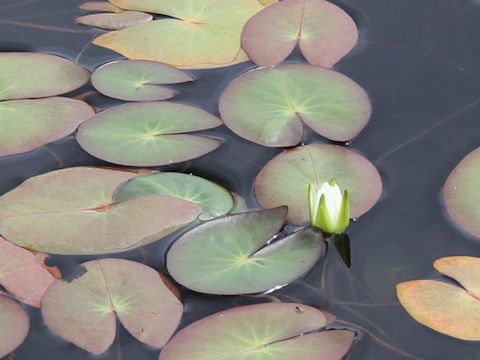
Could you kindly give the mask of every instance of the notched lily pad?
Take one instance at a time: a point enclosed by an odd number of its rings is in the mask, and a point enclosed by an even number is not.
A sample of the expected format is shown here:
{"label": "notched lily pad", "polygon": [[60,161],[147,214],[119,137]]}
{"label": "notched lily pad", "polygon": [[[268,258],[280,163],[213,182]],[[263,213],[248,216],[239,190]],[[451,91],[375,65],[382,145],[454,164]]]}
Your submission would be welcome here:
{"label": "notched lily pad", "polygon": [[326,144],[313,144],[302,146],[282,153],[273,159],[264,167],[256,178],[255,193],[258,201],[266,208],[271,208],[284,205],[288,206],[289,211],[287,220],[294,224],[304,224],[309,220],[308,213],[308,187],[310,183],[320,186],[334,177],[340,188],[348,190],[350,201],[350,210],[352,218],[357,218],[371,209],[380,198],[382,191],[382,181],[378,171],[372,163],[361,155],[347,148],[339,146]]}
{"label": "notched lily pad", "polygon": [[116,317],[130,334],[140,341],[152,347],[160,348],[167,342],[177,328],[183,312],[183,305],[155,270],[142,264],[120,259],[103,259],[84,263],[86,273],[71,282],[56,281],[48,290],[42,302],[42,314],[47,327],[60,337],[93,354],[101,354],[108,350],[116,337]]}
{"label": "notched lily pad", "polygon": [[109,63],[102,66],[95,71],[92,76],[92,84],[100,93],[113,98],[129,101],[151,101],[164,100],[175,96],[175,91],[161,85],[181,83],[194,80],[188,74],[174,67],[169,65],[151,61],[133,60],[126,60]]}
{"label": "notched lily pad", "polygon": [[182,236],[171,248],[167,256],[167,267],[170,274],[177,282],[194,291],[211,294],[231,295],[263,292],[292,282],[310,270],[322,254],[324,247],[323,237],[320,233],[310,229],[300,230],[280,240],[271,242],[283,226],[287,211],[285,207],[275,209],[250,212],[225,217],[200,225]]}
{"label": "notched lily pad", "polygon": [[0,359],[12,352],[23,343],[29,332],[29,320],[28,316],[21,306],[14,301],[4,296],[0,296]]}
{"label": "notched lily pad", "polygon": [[126,28],[137,24],[149,22],[153,20],[153,15],[145,13],[136,11],[124,11],[126,12],[114,13],[103,13],[87,15],[79,17],[76,20],[77,23],[102,29],[109,30],[118,30]]}
{"label": "notched lily pad", "polygon": [[286,303],[272,303],[239,307],[220,312],[195,322],[179,332],[172,339],[161,351],[160,360],[194,359],[199,360],[243,360],[247,359],[264,360],[290,360],[294,359],[311,360],[341,360],[350,349],[353,343],[355,334],[348,330],[337,330],[319,331],[329,324],[333,319],[332,315],[302,304]]}
{"label": "notched lily pad", "polygon": [[355,137],[367,124],[371,115],[371,103],[365,91],[351,79],[337,72],[304,64],[285,64],[272,68],[257,69],[249,72],[235,80],[224,92],[220,100],[219,108],[222,119],[229,128],[238,135],[256,143],[272,147],[284,147],[298,145],[304,138],[304,124],[319,134],[332,140],[345,141]]}
{"label": "notched lily pad", "polygon": [[99,2],[91,1],[93,2],[88,2],[81,4],[79,8],[83,10],[92,11],[104,12],[119,13],[123,12],[124,10],[106,1],[97,1]]}
{"label": "notched lily pad", "polygon": [[0,197],[0,234],[8,240],[22,247],[48,253],[72,255],[109,253],[129,250],[155,241],[196,220],[202,211],[200,207],[190,202],[167,196],[147,196],[120,202],[112,201],[115,188],[137,175],[135,173],[97,168],[77,167],[55,171],[31,178],[15,189]]}
{"label": "notched lily pad", "polygon": [[158,166],[185,161],[202,156],[214,150],[221,145],[221,141],[203,136],[183,134],[217,127],[222,124],[221,120],[207,112],[198,108],[186,105],[167,102],[147,102],[143,103],[127,104],[108,109],[98,114],[80,127],[77,136],[77,140],[83,149],[97,158],[117,164],[129,166]]}

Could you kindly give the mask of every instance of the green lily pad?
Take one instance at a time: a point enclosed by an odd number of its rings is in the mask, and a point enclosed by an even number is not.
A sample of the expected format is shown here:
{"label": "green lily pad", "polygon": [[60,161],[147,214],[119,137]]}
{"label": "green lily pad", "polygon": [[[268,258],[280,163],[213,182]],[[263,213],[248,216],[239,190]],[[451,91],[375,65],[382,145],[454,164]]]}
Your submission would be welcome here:
{"label": "green lily pad", "polygon": [[285,207],[275,209],[243,213],[214,220],[199,226],[183,235],[171,248],[167,256],[167,268],[172,277],[180,284],[194,291],[211,294],[229,295],[255,293],[266,291],[289,283],[297,279],[309,271],[320,257],[324,248],[323,238],[320,233],[310,229],[301,230],[275,242],[270,242],[282,228],[287,212]]}
{"label": "green lily pad", "polygon": [[35,53],[0,52],[0,100],[18,99],[27,98],[39,98],[53,96],[63,94],[74,90],[82,86],[90,80],[90,73],[83,68],[67,59],[54,55]]}
{"label": "green lily pad", "polygon": [[0,235],[17,245],[25,248],[48,253],[72,255],[111,253],[132,249],[155,241],[196,220],[202,211],[201,207],[178,198],[163,196],[145,196],[121,202],[113,202],[113,195],[116,188],[136,175],[130,172],[97,168],[77,167],[55,171],[31,178],[15,189],[0,197]]}
{"label": "green lily pad", "polygon": [[153,15],[145,13],[136,11],[124,11],[126,12],[114,13],[103,13],[87,15],[79,17],[76,20],[77,23],[102,29],[109,30],[117,30],[126,28],[137,24],[149,22],[153,20]]}
{"label": "green lily pad", "polygon": [[382,191],[382,181],[378,171],[372,163],[361,155],[347,148],[339,146],[326,144],[313,144],[302,146],[282,153],[270,161],[261,171],[257,177],[255,187],[255,193],[258,201],[266,208],[271,208],[284,205],[288,206],[289,210],[287,220],[294,224],[304,224],[309,220],[308,211],[308,188],[309,184],[321,185],[334,177],[339,187],[348,191],[350,202],[350,212],[352,217],[356,218],[362,215],[372,208],[380,198]]}
{"label": "green lily pad", "polygon": [[309,360],[341,360],[350,349],[353,343],[355,334],[351,331],[341,330],[317,331],[322,329],[333,320],[331,315],[306,305],[290,303],[270,303],[233,308],[210,316],[195,322],[179,332],[172,339],[162,350],[159,360],[177,360],[181,359],[210,360],[290,360],[294,359]]}
{"label": "green lily pad", "polygon": [[249,207],[245,199],[240,195],[234,192],[231,193],[231,194],[234,200],[234,205],[230,212],[230,214],[235,214],[245,212],[249,210]]}
{"label": "green lily pad", "polygon": [[157,195],[173,196],[196,204],[203,208],[203,212],[199,219],[202,220],[209,220],[229,213],[234,204],[232,196],[226,189],[208,180],[196,176],[180,173],[159,173],[148,175],[135,177],[119,187],[114,197],[115,201],[126,201],[140,196]]}
{"label": "green lily pad", "polygon": [[24,309],[14,301],[4,296],[0,296],[0,359],[12,352],[23,343],[29,332],[29,319]]}
{"label": "green lily pad", "polygon": [[121,259],[103,259],[83,263],[86,273],[71,282],[56,281],[47,291],[42,301],[42,315],[47,327],[58,336],[93,354],[101,354],[108,350],[116,337],[116,317],[130,334],[140,341],[150,346],[158,348],[162,347],[174,333],[180,321],[184,306],[157,272],[145,265]]}
{"label": "green lily pad", "polygon": [[169,65],[151,61],[130,60],[109,63],[102,66],[95,71],[92,76],[92,84],[100,93],[113,98],[129,101],[149,101],[164,100],[175,96],[175,92],[169,88],[159,85],[168,84],[173,84],[192,81],[193,80],[188,74]]}
{"label": "green lily pad", "polygon": [[90,1],[92,2],[88,2],[81,4],[79,8],[83,10],[90,11],[107,12],[116,13],[120,13],[124,11],[124,10],[119,8],[112,4],[106,1]]}
{"label": "green lily pad", "polygon": [[319,134],[332,140],[345,141],[355,137],[368,123],[371,113],[371,103],[365,91],[351,79],[335,71],[303,64],[286,64],[271,68],[255,69],[236,79],[222,94],[219,106],[221,117],[227,126],[239,136],[259,144],[272,147],[281,147],[294,146],[304,140],[304,124]]}
{"label": "green lily pad", "polygon": [[57,97],[52,98],[28,100],[13,100],[0,102],[0,122],[1,126],[0,137],[0,156],[5,156],[23,153],[33,150],[48,143],[58,140],[74,132],[81,123],[95,115],[91,106],[81,101],[67,98]]}
{"label": "green lily pad", "polygon": [[109,109],[98,114],[80,127],[77,136],[77,140],[83,149],[97,158],[117,164],[131,166],[160,166],[185,161],[202,156],[214,150],[221,145],[221,141],[203,136],[182,134],[217,127],[223,123],[218,118],[201,109],[187,105],[164,102],[146,102],[144,103],[126,104]]}
{"label": "green lily pad", "polygon": [[358,31],[354,21],[345,11],[330,2],[322,0],[284,0],[261,11],[248,21],[242,35],[242,45],[252,60],[261,66],[271,66],[283,62],[298,44],[304,56],[310,64],[326,67],[331,67],[350,51],[355,45],[358,39]]}

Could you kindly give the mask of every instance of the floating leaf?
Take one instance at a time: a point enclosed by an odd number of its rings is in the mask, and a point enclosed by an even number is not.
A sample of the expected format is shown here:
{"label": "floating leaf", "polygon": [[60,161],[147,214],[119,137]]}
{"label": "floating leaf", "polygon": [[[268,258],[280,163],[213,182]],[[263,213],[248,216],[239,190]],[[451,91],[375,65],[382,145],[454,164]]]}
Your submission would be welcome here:
{"label": "floating leaf", "polygon": [[202,209],[194,204],[174,197],[158,196],[148,196],[117,203],[112,200],[115,189],[121,184],[134,177],[135,173],[97,168],[77,167],[52,172],[31,178],[15,189],[0,197],[0,234],[13,243],[26,248],[48,253],[63,254],[97,254],[124,251],[158,240],[185,225],[196,220]]}
{"label": "floating leaf", "polygon": [[204,211],[199,220],[207,220],[224,215],[230,212],[234,204],[232,196],[226,189],[208,180],[196,176],[179,173],[158,173],[144,176],[138,176],[121,185],[114,197],[115,201],[126,201],[140,196],[157,195],[173,196],[196,204],[202,207]]}
{"label": "floating leaf", "polygon": [[182,304],[155,270],[142,264],[120,259],[103,259],[84,263],[86,273],[71,282],[56,281],[48,290],[42,302],[42,314],[45,322],[49,329],[62,338],[93,354],[101,354],[108,350],[116,337],[116,316],[130,334],[140,341],[150,346],[159,348],[163,346],[173,334],[179,324],[183,310]]}
{"label": "floating leaf", "polygon": [[78,130],[77,140],[83,149],[92,155],[103,160],[122,165],[133,166],[159,166],[188,160],[202,156],[214,150],[221,145],[221,141],[201,136],[180,134],[186,132],[192,132],[216,127],[221,125],[221,120],[201,109],[187,105],[164,102],[144,102],[146,103],[127,104],[115,107],[104,111],[82,125]]}
{"label": "floating leaf", "polygon": [[2,358],[15,350],[19,346],[21,345],[27,336],[29,331],[29,321],[28,316],[21,306],[14,301],[4,296],[0,296],[0,358]]}
{"label": "floating leaf", "polygon": [[289,360],[293,359],[312,360],[341,360],[351,347],[354,339],[354,332],[346,330],[318,331],[327,325],[333,320],[331,315],[306,305],[287,303],[273,303],[239,307],[224,311],[195,322],[178,333],[172,339],[163,349],[160,355],[160,360],[175,360],[184,359],[207,360],[273,360]]}
{"label": "floating leaf", "polygon": [[435,262],[436,269],[460,283],[464,288],[441,281],[427,280],[409,281],[397,285],[397,292],[400,302],[414,319],[424,325],[438,332],[463,340],[480,341],[480,258],[458,256],[440,259]]}
{"label": "floating leaf", "polygon": [[334,177],[340,188],[349,191],[351,217],[357,218],[372,208],[378,200],[382,192],[382,181],[377,169],[365,158],[356,152],[340,146],[325,144],[312,144],[303,146],[282,153],[270,161],[262,170],[257,177],[255,190],[257,199],[264,207],[269,208],[285,205],[289,207],[288,221],[294,224],[302,224],[308,222],[308,184],[320,185]]}
{"label": "floating leaf", "polygon": [[123,9],[119,8],[112,4],[108,2],[101,1],[99,2],[87,2],[80,5],[80,9],[89,11],[108,12],[116,13],[120,13],[124,11]]}
{"label": "floating leaf", "polygon": [[188,74],[169,65],[151,61],[130,60],[109,63],[98,68],[92,76],[92,84],[98,91],[107,96],[121,100],[132,101],[149,101],[164,100],[176,96],[174,91],[159,85],[166,84],[172,84],[192,81],[192,79]]}
{"label": "floating leaf", "polygon": [[241,32],[248,19],[265,7],[257,0],[191,0],[169,1],[145,0],[111,0],[112,3],[124,9],[157,13],[171,17],[154,21],[146,24],[141,24],[122,30],[102,35],[94,40],[94,44],[108,48],[121,54],[131,59],[150,60],[158,61],[182,68],[196,68],[200,69],[221,67],[247,61],[248,57],[241,47]]}
{"label": "floating leaf", "polygon": [[39,98],[63,94],[74,90],[85,84],[90,78],[90,73],[78,65],[64,58],[54,55],[35,53],[0,52],[0,100],[28,98]]}
{"label": "floating leaf", "polygon": [[230,212],[230,214],[235,214],[245,212],[249,210],[249,207],[246,201],[243,197],[238,194],[234,192],[231,193],[231,194],[234,200],[234,205]]}
{"label": "floating leaf", "polygon": [[222,218],[205,223],[184,234],[171,248],[167,256],[167,268],[172,277],[179,283],[192,290],[204,293],[227,295],[263,292],[289,283],[304,275],[316,262],[321,256],[324,244],[322,235],[314,230],[308,229],[301,230],[280,240],[270,243],[283,226],[287,211],[285,207],[275,209],[243,213]]}
{"label": "floating leaf", "polygon": [[0,156],[5,156],[27,152],[51,142],[62,138],[74,132],[81,123],[91,117],[95,114],[92,108],[87,104],[82,101],[59,97],[30,100],[13,100],[0,102],[0,122],[1,126],[0,137]]}
{"label": "floating leaf", "polygon": [[242,43],[243,47],[253,61],[261,66],[271,66],[283,62],[298,44],[305,57],[311,64],[326,67],[331,67],[350,51],[355,45],[358,39],[358,31],[354,21],[348,14],[339,7],[327,1],[321,0],[284,0],[261,11],[248,21],[242,35]]}
{"label": "floating leaf", "polygon": [[362,88],[349,78],[337,72],[304,64],[286,64],[273,68],[266,68],[250,71],[233,82],[225,91],[220,100],[219,108],[221,116],[226,125],[238,135],[249,140],[266,146],[277,147],[292,146],[301,142],[304,137],[304,123],[321,135],[335,141],[346,141],[356,136],[367,124],[371,114],[371,105],[368,96]]}
{"label": "floating leaf", "polygon": [[87,15],[79,17],[76,20],[77,23],[90,26],[96,27],[101,29],[110,30],[118,30],[126,28],[137,24],[149,22],[153,20],[153,16],[150,14],[134,11],[127,11],[119,13],[103,13]]}

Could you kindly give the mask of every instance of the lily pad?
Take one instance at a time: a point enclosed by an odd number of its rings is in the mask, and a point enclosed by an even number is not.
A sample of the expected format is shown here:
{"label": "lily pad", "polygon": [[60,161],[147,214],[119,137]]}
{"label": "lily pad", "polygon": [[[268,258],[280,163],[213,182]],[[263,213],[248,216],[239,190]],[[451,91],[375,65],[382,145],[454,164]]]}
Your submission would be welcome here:
{"label": "lily pad", "polygon": [[53,55],[36,53],[0,52],[0,100],[18,99],[27,98],[39,98],[53,96],[63,94],[74,90],[82,86],[90,80],[90,73],[85,69],[67,59]]}
{"label": "lily pad", "polygon": [[0,296],[0,359],[12,352],[23,343],[29,332],[29,320],[28,316],[21,306],[14,301],[4,296]]}
{"label": "lily pad", "polygon": [[284,0],[263,10],[249,20],[246,25],[242,35],[242,43],[243,47],[253,61],[261,66],[271,66],[283,62],[298,44],[304,56],[310,64],[326,67],[331,67],[350,51],[355,45],[358,39],[358,31],[355,23],[351,17],[339,7],[325,0]]}
{"label": "lily pad", "polygon": [[0,197],[0,234],[8,240],[22,247],[48,253],[72,255],[109,253],[123,251],[138,247],[160,239],[187,224],[196,220],[202,210],[198,205],[177,198],[164,196],[147,196],[121,202],[113,202],[113,195],[116,188],[136,175],[135,173],[97,168],[77,167],[55,171],[31,178],[15,189]]}
{"label": "lily pad", "polygon": [[249,210],[249,207],[245,199],[240,195],[238,193],[232,192],[231,194],[234,200],[234,205],[230,212],[230,214],[235,214],[245,212]]}
{"label": "lily pad", "polygon": [[83,149],[92,155],[103,160],[122,165],[133,166],[158,166],[185,161],[202,156],[214,150],[221,145],[221,141],[203,136],[182,134],[217,127],[223,123],[218,118],[201,109],[186,105],[167,102],[146,102],[121,105],[102,112],[83,124],[79,129],[77,136],[77,140]]}
{"label": "lily pad", "polygon": [[441,281],[429,280],[420,280],[405,282],[397,285],[397,292],[400,302],[414,319],[424,325],[436,331],[459,339],[473,341],[480,341],[480,297],[480,258],[461,256],[440,259],[435,262],[435,268],[439,271],[455,280],[464,288]]}
{"label": "lily pad", "polygon": [[90,26],[96,27],[101,29],[110,30],[118,30],[126,28],[137,24],[149,22],[153,20],[153,15],[145,13],[136,11],[126,11],[119,13],[103,13],[87,15],[79,17],[76,20],[77,23]]}
{"label": "lily pad", "polygon": [[224,92],[220,100],[219,108],[222,119],[229,128],[238,135],[256,143],[272,147],[294,146],[304,140],[304,124],[319,134],[332,140],[345,141],[355,137],[368,123],[371,113],[371,104],[368,96],[362,88],[349,78],[335,71],[304,64],[285,64],[272,68],[256,69],[245,74],[233,82]]}
{"label": "lily pad", "polygon": [[150,346],[158,348],[162,347],[174,333],[180,321],[184,306],[155,270],[142,264],[120,259],[103,259],[83,263],[86,273],[71,282],[56,281],[48,290],[42,302],[42,314],[47,327],[58,336],[93,354],[101,354],[108,350],[116,337],[116,317],[130,334],[140,341]]}
{"label": "lily pad", "polygon": [[105,12],[120,13],[124,11],[123,9],[119,8],[112,4],[106,1],[97,1],[99,2],[91,1],[93,2],[88,2],[81,4],[79,8],[83,10],[92,11]]}
{"label": "lily pad", "polygon": [[0,102],[0,122],[1,126],[0,137],[0,156],[5,156],[23,153],[33,150],[48,143],[58,140],[74,132],[81,123],[90,118],[95,114],[91,106],[82,101],[60,97],[52,97],[54,98],[26,100],[13,100]]}
{"label": "lily pad", "polygon": [[199,226],[183,235],[171,248],[167,256],[167,268],[172,277],[180,284],[194,291],[211,294],[229,295],[255,293],[267,291],[294,281],[310,270],[322,254],[324,247],[323,237],[320,233],[310,229],[301,230],[280,240],[271,242],[283,226],[287,211],[285,207],[275,209],[251,212],[234,215],[214,220]]}
{"label": "lily pad", "polygon": [[98,91],[107,96],[121,100],[132,101],[149,101],[164,100],[175,96],[175,92],[169,88],[159,85],[168,84],[173,84],[192,81],[193,80],[188,74],[169,65],[151,61],[130,60],[119,61],[106,64],[97,69],[92,76],[92,84]]}
{"label": "lily pad", "polygon": [[199,219],[202,220],[207,220],[224,215],[230,212],[234,204],[232,196],[226,189],[208,180],[196,176],[180,173],[158,173],[149,175],[135,177],[119,187],[114,197],[115,201],[126,201],[140,196],[157,195],[173,196],[193,203],[202,207],[204,211]]}
{"label": "lily pad", "polygon": [[353,218],[361,216],[373,207],[380,198],[382,191],[382,181],[378,171],[372,163],[361,155],[347,148],[339,146],[326,144],[313,144],[302,146],[282,153],[270,161],[261,171],[257,177],[255,187],[256,198],[264,207],[269,208],[285,205],[289,208],[287,220],[294,224],[303,224],[309,220],[308,211],[308,188],[309,184],[321,185],[334,177],[339,187],[348,191],[350,202],[350,211]]}
{"label": "lily pad", "polygon": [[158,61],[182,68],[200,69],[221,67],[247,61],[248,57],[241,47],[241,32],[248,19],[264,8],[264,4],[257,0],[190,0],[168,1],[144,0],[111,0],[113,4],[124,9],[162,14],[171,17],[135,26],[122,30],[105,34],[95,39],[94,44],[108,48],[121,54],[131,59],[150,60]]}
{"label": "lily pad", "polygon": [[333,320],[331,315],[306,305],[290,303],[272,303],[239,307],[224,311],[195,322],[179,332],[172,339],[161,351],[160,360],[194,359],[199,360],[243,360],[247,359],[264,360],[289,360],[293,359],[312,360],[339,360],[343,358],[352,346],[355,334],[351,331],[345,330],[319,331]]}

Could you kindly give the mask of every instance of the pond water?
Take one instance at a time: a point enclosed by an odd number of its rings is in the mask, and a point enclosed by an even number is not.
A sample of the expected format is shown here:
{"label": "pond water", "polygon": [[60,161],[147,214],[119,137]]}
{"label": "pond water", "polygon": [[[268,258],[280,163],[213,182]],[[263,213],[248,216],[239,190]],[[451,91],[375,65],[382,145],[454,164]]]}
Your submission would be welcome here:
{"label": "pond water", "polygon": [[[338,317],[335,327],[356,329],[360,337],[347,359],[396,359],[480,360],[479,343],[459,341],[437,333],[415,322],[398,303],[394,285],[404,280],[439,277],[432,267],[434,259],[454,255],[480,256],[480,242],[462,232],[447,217],[440,191],[448,174],[465,155],[480,145],[480,0],[344,0],[335,2],[352,15],[360,28],[362,37],[355,50],[336,65],[336,69],[352,78],[367,90],[373,102],[373,116],[368,127],[348,145],[361,152],[379,168],[384,182],[384,192],[379,204],[350,227],[352,267],[347,270],[334,247],[304,279],[268,295],[227,297],[201,295],[182,289],[186,309],[181,327],[207,315],[233,306],[272,301],[296,301],[330,311]],[[77,8],[84,0],[0,0],[0,51],[35,51],[55,53],[70,58],[90,70],[121,56],[89,43],[101,31],[74,25],[74,18],[85,13]],[[226,141],[221,148],[202,158],[168,168],[191,173],[213,180],[244,196],[252,209],[258,207],[253,196],[254,178],[261,168],[281,150],[263,147],[244,140],[223,127],[206,132]],[[30,153],[0,159],[0,195],[6,192],[30,177],[61,168],[84,165],[109,165],[84,153],[71,136]],[[244,63],[230,68],[192,72],[196,80],[193,84],[175,86],[181,91],[175,101],[196,105],[217,115],[218,99],[224,88],[240,74],[254,67],[252,63]],[[51,334],[43,324],[38,310],[28,309],[33,323],[31,332],[24,344],[16,350],[13,358],[18,360],[87,359],[91,357],[85,352]],[[157,359],[158,352],[135,341],[122,329],[115,344],[101,359]],[[116,256],[142,262],[165,273],[165,253],[174,238]],[[67,279],[78,275],[77,265],[94,257],[51,256],[49,263],[60,267]],[[107,108],[119,102],[90,92],[93,88],[86,86],[70,95],[82,97],[99,109]],[[326,142],[320,136],[309,133],[305,142]],[[293,54],[288,61],[301,61],[300,54]]]}

